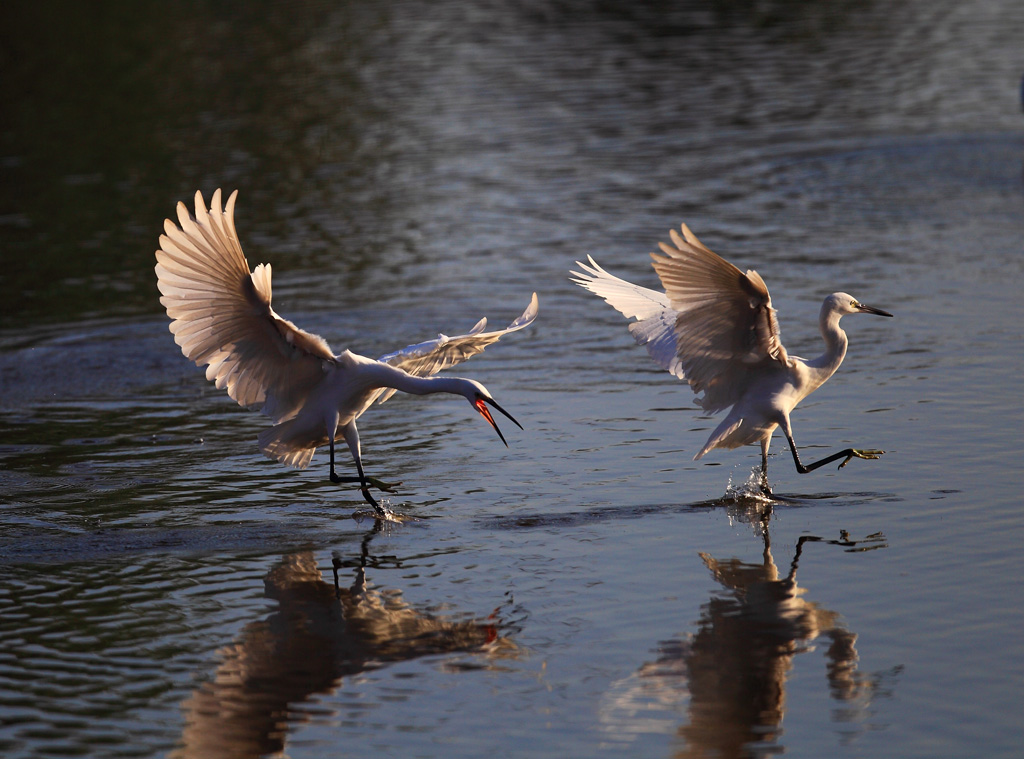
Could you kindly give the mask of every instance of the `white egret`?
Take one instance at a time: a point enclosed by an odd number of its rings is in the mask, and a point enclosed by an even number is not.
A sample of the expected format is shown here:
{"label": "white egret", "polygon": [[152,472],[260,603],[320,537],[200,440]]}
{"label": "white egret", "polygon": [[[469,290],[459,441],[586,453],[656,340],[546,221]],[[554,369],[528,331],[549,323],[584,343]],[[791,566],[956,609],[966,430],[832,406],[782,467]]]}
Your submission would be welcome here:
{"label": "white egret", "polygon": [[576,262],[583,272],[572,272],[574,282],[596,294],[628,318],[638,319],[628,327],[638,344],[645,345],[652,358],[672,375],[689,383],[706,413],[732,409],[694,458],[698,460],[713,449],[761,443],[761,490],[770,495],[767,477],[767,455],[774,430],[780,427],[790,446],[797,471],[803,474],[842,458],[841,469],[851,458],[878,459],[885,451],[849,448],[804,466],[793,438],[790,415],[796,405],[830,378],[845,358],[849,340],[838,324],[844,315],[862,313],[891,317],[890,313],[864,305],[843,291],[828,295],[820,309],[819,324],[826,351],[813,361],[788,355],[781,342],[777,319],[767,287],[755,270],[743,272],[711,251],[683,223],[681,236],[673,229],[670,234],[673,245],[658,243],[664,255],[652,253],[653,265],[665,289],[665,294],[633,284],[607,273],[589,256],[589,265]]}
{"label": "white egret", "polygon": [[[483,385],[470,379],[429,376],[474,356],[506,334],[532,324],[539,310],[535,292],[525,312],[504,330],[485,332],[486,319],[481,319],[469,333],[454,338],[440,335],[437,339],[414,345],[374,360],[345,350],[336,356],[323,338],[300,329],[271,308],[271,265],[259,264],[251,273],[234,226],[235,190],[222,210],[220,189],[216,190],[207,211],[201,192],[196,193],[194,218],[183,203],[177,205],[178,225],[166,219],[155,266],[162,303],[171,319],[170,330],[185,356],[200,366],[207,365],[206,376],[242,406],[257,406],[276,423],[258,436],[260,449],[269,457],[296,468],[306,468],[317,446],[330,446],[330,479],[335,483],[358,482],[364,497],[382,518],[386,513],[369,492],[370,486],[391,492],[393,487],[364,474],[356,421],[374,402],[383,403],[397,390],[412,394],[449,393],[463,396],[508,445],[487,406],[495,408],[521,428],[518,422],[495,401]],[[358,471],[357,478],[335,474],[335,440],[345,439]]]}

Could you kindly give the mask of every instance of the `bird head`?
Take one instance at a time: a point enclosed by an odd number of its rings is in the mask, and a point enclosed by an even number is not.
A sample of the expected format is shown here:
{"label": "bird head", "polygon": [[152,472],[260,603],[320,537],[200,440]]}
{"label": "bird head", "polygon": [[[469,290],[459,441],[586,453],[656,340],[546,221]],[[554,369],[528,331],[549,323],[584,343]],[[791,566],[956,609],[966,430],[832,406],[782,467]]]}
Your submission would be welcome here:
{"label": "bird head", "polygon": [[491,406],[509,419],[521,429],[522,425],[510,414],[506,411],[493,399],[488,391],[480,383],[469,380],[469,386],[465,393],[467,399],[474,408],[494,429],[503,443],[508,446],[507,442],[498,427],[487,406]]}
{"label": "bird head", "polygon": [[832,294],[826,298],[824,306],[827,310],[837,313],[841,316],[850,314],[865,313],[888,317],[892,317],[894,314],[860,303],[855,297],[843,292],[838,292]]}

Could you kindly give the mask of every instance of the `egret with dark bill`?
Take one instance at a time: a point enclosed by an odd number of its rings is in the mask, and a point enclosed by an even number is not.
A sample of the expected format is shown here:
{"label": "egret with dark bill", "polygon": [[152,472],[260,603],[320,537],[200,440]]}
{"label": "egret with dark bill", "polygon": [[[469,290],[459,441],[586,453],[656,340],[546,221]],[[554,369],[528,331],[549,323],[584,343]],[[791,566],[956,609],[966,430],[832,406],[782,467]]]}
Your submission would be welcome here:
{"label": "egret with dark bill", "polygon": [[715,448],[730,449],[757,442],[761,446],[760,488],[768,496],[767,457],[773,432],[779,427],[787,438],[798,473],[807,473],[841,458],[840,469],[853,458],[878,459],[883,450],[848,448],[810,464],[803,464],[793,437],[790,416],[796,405],[827,381],[842,364],[849,342],[839,323],[844,315],[867,314],[892,317],[888,312],[862,304],[848,293],[836,292],[826,297],[820,311],[819,324],[826,351],[812,361],[789,355],[782,344],[776,315],[765,281],[752,269],[745,273],[710,250],[683,223],[682,234],[670,230],[672,244],[658,243],[663,254],[652,253],[653,265],[666,292],[659,292],[636,285],[609,274],[589,256],[589,265],[577,262],[582,272],[572,272],[574,282],[601,297],[628,318],[638,319],[629,325],[630,332],[658,364],[678,378],[689,383],[706,413],[732,409],[694,458],[699,459]]}

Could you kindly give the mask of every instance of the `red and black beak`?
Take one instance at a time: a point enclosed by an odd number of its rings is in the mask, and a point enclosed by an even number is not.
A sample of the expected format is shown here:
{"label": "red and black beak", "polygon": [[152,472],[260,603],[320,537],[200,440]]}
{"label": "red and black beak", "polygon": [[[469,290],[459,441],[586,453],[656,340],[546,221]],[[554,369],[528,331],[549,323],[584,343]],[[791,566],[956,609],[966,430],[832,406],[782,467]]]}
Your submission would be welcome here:
{"label": "red and black beak", "polygon": [[520,423],[492,399],[480,396],[473,404],[475,408],[494,429],[503,443],[508,447],[508,444],[497,425],[488,408],[488,404],[494,407],[495,409],[508,418],[521,429],[523,429]]}

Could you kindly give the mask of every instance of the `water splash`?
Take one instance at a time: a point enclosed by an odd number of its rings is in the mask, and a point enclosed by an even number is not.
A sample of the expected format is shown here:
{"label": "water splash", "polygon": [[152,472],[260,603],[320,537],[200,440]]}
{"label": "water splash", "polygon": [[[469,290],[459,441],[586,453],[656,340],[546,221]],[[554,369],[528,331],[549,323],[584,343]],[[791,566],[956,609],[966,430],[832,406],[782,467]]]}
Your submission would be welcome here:
{"label": "water splash", "polygon": [[752,502],[764,505],[771,505],[775,500],[769,495],[765,494],[761,488],[761,472],[760,467],[753,467],[745,481],[735,486],[731,475],[722,499],[723,503],[734,502],[748,504]]}
{"label": "water splash", "polygon": [[731,476],[727,484],[726,490],[719,503],[727,507],[727,513],[731,521],[748,524],[754,527],[755,531],[762,529],[767,518],[771,515],[773,505],[776,501],[771,496],[764,493],[761,488],[761,474],[760,467],[753,467],[745,481],[735,485]]}
{"label": "water splash", "polygon": [[366,519],[375,520],[383,525],[388,525],[401,524],[420,520],[416,517],[399,513],[390,509],[390,499],[381,498],[377,501],[383,512],[383,514],[371,509],[360,509],[353,512],[352,517],[356,522],[361,523]]}

